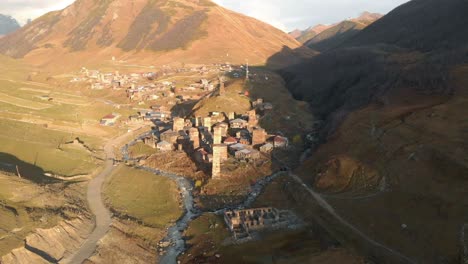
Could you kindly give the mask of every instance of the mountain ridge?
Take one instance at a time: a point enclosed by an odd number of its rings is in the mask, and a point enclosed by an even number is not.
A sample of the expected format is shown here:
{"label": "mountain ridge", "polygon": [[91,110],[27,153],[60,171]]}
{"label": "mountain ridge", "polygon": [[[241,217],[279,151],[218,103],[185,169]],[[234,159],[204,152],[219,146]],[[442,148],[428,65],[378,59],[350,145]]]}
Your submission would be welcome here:
{"label": "mountain ridge", "polygon": [[317,39],[321,39],[321,40],[330,38],[334,35],[332,33],[324,34],[324,31],[330,30],[335,33],[338,29],[332,29],[337,26],[343,28],[342,24],[353,24],[352,29],[362,30],[362,29],[371,24],[382,17],[383,15],[376,13],[372,13],[367,11],[363,11],[358,17],[354,18],[346,19],[340,22],[326,25],[324,24],[319,24],[308,28],[304,30],[297,29],[289,33],[289,35],[297,40],[307,46],[307,42],[309,45],[320,41]]}
{"label": "mountain ridge", "polygon": [[0,14],[0,36],[5,35],[6,35],[17,30],[21,27],[17,20],[10,16]]}
{"label": "mountain ridge", "polygon": [[131,2],[122,0],[95,1],[91,0],[78,0],[67,8],[46,14],[20,30],[0,40],[0,52],[12,57],[20,58],[37,65],[53,64],[55,58],[60,55],[61,59],[71,63],[79,56],[82,62],[96,62],[116,56],[117,60],[167,63],[178,61],[190,63],[218,62],[245,63],[246,59],[253,63],[263,63],[272,55],[278,52],[284,47],[295,49],[300,47],[299,43],[281,31],[267,24],[221,7],[208,0],[158,0],[136,0]]}

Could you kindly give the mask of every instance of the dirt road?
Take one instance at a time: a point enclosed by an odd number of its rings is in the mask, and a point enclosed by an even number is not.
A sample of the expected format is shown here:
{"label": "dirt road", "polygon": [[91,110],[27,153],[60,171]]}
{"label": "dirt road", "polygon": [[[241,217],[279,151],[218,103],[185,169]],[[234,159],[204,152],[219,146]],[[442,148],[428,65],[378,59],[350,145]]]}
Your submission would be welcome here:
{"label": "dirt road", "polygon": [[309,187],[296,175],[290,172],[289,176],[298,183],[302,185],[307,192],[314,198],[319,205],[321,207],[325,210],[330,214],[343,225],[351,230],[362,239],[363,239],[373,246],[381,249],[386,251],[395,256],[403,262],[400,263],[416,263],[416,262],[396,251],[374,240],[365,234],[353,225],[339,215],[331,205],[319,194]]}
{"label": "dirt road", "polygon": [[95,227],[93,231],[78,251],[64,260],[60,261],[60,263],[67,264],[81,264],[95,252],[98,243],[106,234],[109,231],[111,223],[111,215],[109,210],[105,206],[102,197],[102,187],[105,180],[115,169],[113,160],[115,157],[114,149],[130,138],[134,134],[128,133],[109,141],[105,146],[104,149],[106,155],[106,159],[103,171],[96,177],[89,182],[87,193],[87,199],[89,207],[95,218]]}

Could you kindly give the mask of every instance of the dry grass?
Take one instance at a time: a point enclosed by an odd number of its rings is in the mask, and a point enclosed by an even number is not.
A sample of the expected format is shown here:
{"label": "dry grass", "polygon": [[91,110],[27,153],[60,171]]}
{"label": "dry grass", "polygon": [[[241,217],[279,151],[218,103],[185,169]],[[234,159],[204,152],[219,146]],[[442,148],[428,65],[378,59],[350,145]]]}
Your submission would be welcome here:
{"label": "dry grass", "polygon": [[11,104],[15,106],[26,108],[34,110],[43,110],[52,107],[52,105],[48,104],[41,103],[16,97],[10,96],[6,94],[2,93],[0,93],[0,102]]}
{"label": "dry grass", "polygon": [[147,172],[131,168],[122,165],[108,180],[104,188],[104,193],[107,203],[119,214],[124,218],[128,216],[142,222],[144,225],[161,228],[165,227],[179,218],[181,213],[179,205],[179,198],[176,184],[169,179]]}

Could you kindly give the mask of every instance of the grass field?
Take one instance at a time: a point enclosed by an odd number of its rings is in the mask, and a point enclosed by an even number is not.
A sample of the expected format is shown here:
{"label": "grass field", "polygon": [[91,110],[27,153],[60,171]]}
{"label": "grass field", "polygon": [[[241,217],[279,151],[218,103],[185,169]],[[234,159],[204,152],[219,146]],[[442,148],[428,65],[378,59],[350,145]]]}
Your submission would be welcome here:
{"label": "grass field", "polygon": [[244,88],[244,84],[243,80],[234,80],[226,84],[226,94],[222,96],[216,96],[203,100],[196,104],[193,110],[196,116],[208,116],[210,112],[214,112],[214,111],[227,113],[234,111],[238,114],[243,114],[247,112],[251,108],[250,101],[248,97],[242,95]]}
{"label": "grass field", "polygon": [[63,144],[79,136],[58,131],[51,130],[41,126],[22,122],[0,119],[0,154],[0,162],[16,165],[14,159],[40,167],[45,171],[50,171],[57,174],[65,176],[70,176],[90,173],[99,166],[90,153],[84,149],[79,149],[69,148]]}
{"label": "grass field", "polygon": [[133,158],[137,158],[149,156],[155,153],[157,150],[150,147],[142,142],[138,142],[138,143],[134,145],[129,148],[129,153]]}
{"label": "grass field", "polygon": [[52,105],[33,101],[7,95],[8,94],[0,93],[0,100],[1,102],[13,105],[20,107],[36,110],[41,110],[52,107]]}
{"label": "grass field", "polygon": [[107,203],[116,211],[121,214],[135,218],[141,221],[146,225],[153,227],[164,228],[179,218],[181,214],[181,210],[179,206],[179,197],[176,184],[168,179],[150,173],[124,166],[120,166],[117,170],[107,181],[104,188],[104,193]]}

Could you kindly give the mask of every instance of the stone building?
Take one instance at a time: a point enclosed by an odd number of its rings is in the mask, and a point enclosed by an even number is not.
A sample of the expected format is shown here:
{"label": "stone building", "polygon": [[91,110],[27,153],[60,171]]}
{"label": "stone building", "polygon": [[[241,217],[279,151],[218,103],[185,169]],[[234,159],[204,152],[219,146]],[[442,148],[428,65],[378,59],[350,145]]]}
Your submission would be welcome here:
{"label": "stone building", "polygon": [[172,151],[174,149],[174,145],[166,141],[162,141],[157,144],[157,149],[161,151]]}
{"label": "stone building", "polygon": [[196,149],[200,147],[200,137],[199,132],[197,128],[190,128],[189,131],[190,143],[191,141],[193,149]]}
{"label": "stone building", "polygon": [[247,127],[247,121],[246,121],[242,119],[235,119],[230,121],[230,127],[233,129],[242,129]]}
{"label": "stone building", "polygon": [[251,127],[256,127],[258,124],[258,120],[257,118],[256,111],[255,109],[248,111],[248,126]]}
{"label": "stone building", "polygon": [[148,146],[150,146],[150,147],[155,149],[157,146],[158,141],[157,137],[153,134],[150,135],[142,139],[143,143]]}
{"label": "stone building", "polygon": [[176,117],[175,119],[174,117],[173,124],[173,130],[174,132],[178,132],[184,129],[185,125],[185,120],[182,118]]}
{"label": "stone building", "polygon": [[212,117],[204,117],[203,120],[203,126],[207,128],[209,132],[210,131],[211,132],[212,125],[211,118]]}
{"label": "stone building", "polygon": [[229,137],[225,139],[223,143],[227,145],[231,145],[239,143],[237,142],[239,141],[235,138],[233,137]]}
{"label": "stone building", "polygon": [[168,130],[164,132],[160,135],[160,137],[161,141],[165,141],[174,144],[176,143],[179,136],[179,133],[175,132],[172,130]]}
{"label": "stone building", "polygon": [[223,128],[220,126],[216,126],[214,127],[213,138],[213,144],[221,144],[222,142],[222,136]]}
{"label": "stone building", "polygon": [[222,137],[224,137],[228,136],[229,126],[230,125],[224,122],[220,122],[216,124],[214,128],[219,127],[221,128],[221,133]]}
{"label": "stone building", "polygon": [[240,150],[236,152],[235,151],[235,155],[236,159],[241,160],[256,160],[260,158],[260,152],[256,150],[252,149],[246,149],[248,148]]}
{"label": "stone building", "polygon": [[224,147],[220,145],[213,145],[213,152],[212,171],[212,177],[213,179],[217,179],[221,178],[221,166],[223,149]]}
{"label": "stone building", "polygon": [[221,162],[223,162],[227,160],[229,156],[228,155],[228,146],[224,144],[217,144],[213,145],[213,154],[214,152],[215,147],[220,155]]}
{"label": "stone building", "polygon": [[234,120],[235,118],[235,112],[229,112],[228,115],[228,120]]}
{"label": "stone building", "polygon": [[275,148],[284,148],[288,147],[289,143],[289,140],[285,137],[279,136],[275,136],[273,139],[273,144]]}
{"label": "stone building", "polygon": [[264,153],[270,153],[272,152],[274,148],[273,144],[269,143],[268,143],[264,144],[264,145],[260,147],[260,151]]}
{"label": "stone building", "polygon": [[250,239],[251,232],[260,231],[265,229],[286,227],[290,224],[298,221],[296,216],[291,212],[286,210],[282,211],[271,207],[267,207],[263,208],[259,208],[227,211],[224,214],[224,219],[226,224],[233,234],[236,240]]}
{"label": "stone building", "polygon": [[252,144],[254,147],[262,145],[266,142],[267,137],[267,133],[266,133],[265,129],[260,128],[256,128],[253,130],[252,143]]}

